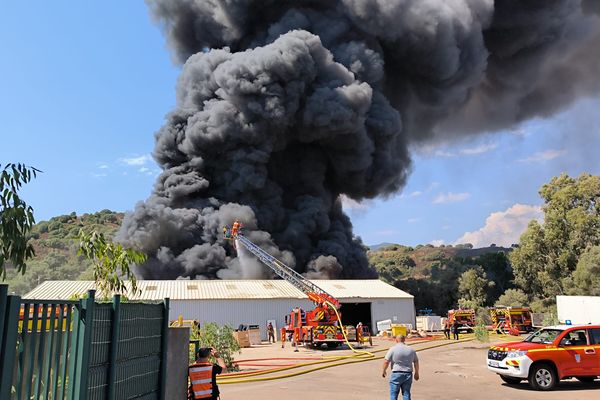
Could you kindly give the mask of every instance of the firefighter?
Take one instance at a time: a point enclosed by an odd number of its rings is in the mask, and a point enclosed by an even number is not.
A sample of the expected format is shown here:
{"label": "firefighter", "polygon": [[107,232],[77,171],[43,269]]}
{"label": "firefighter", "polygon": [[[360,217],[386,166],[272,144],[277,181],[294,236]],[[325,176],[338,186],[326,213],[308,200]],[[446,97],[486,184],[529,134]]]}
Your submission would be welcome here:
{"label": "firefighter", "polygon": [[[189,379],[190,383],[188,393],[188,400],[198,400],[200,399],[215,400],[219,399],[219,390],[216,381],[216,375],[227,372],[226,366],[222,358],[218,354],[214,348],[200,348],[196,353],[196,359],[195,363],[189,366]],[[210,356],[216,359],[217,364],[210,364]]]}
{"label": "firefighter", "polygon": [[359,322],[356,327],[356,340],[359,346],[362,347],[363,339],[363,326],[362,322],[359,321]]}
{"label": "firefighter", "polygon": [[275,343],[275,331],[272,323],[270,321],[267,326],[268,339],[269,343]]}
{"label": "firefighter", "polygon": [[236,220],[233,225],[231,231],[231,236],[235,238],[239,232],[239,231],[242,227],[242,224],[238,221],[240,220]]}
{"label": "firefighter", "polygon": [[454,319],[454,321],[452,325],[452,331],[454,340],[459,340],[459,332],[460,324],[457,319]]}
{"label": "firefighter", "polygon": [[450,318],[446,318],[446,319],[444,323],[444,332],[445,338],[449,340],[450,339],[450,335],[451,325]]}

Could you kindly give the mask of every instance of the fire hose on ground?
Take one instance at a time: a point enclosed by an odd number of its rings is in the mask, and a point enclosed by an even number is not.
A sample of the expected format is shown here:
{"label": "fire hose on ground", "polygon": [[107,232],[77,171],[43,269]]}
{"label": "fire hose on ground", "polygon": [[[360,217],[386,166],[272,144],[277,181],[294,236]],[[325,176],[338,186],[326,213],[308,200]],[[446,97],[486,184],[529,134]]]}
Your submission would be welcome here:
{"label": "fire hose on ground", "polygon": [[[218,377],[216,381],[220,384],[229,384],[244,383],[274,380],[297,376],[337,366],[376,360],[383,359],[383,356],[376,357],[374,353],[381,353],[389,349],[381,349],[367,353],[372,354],[366,358],[365,355],[353,355],[337,356],[324,360],[320,360],[288,366],[284,366],[260,371],[251,371],[234,373]],[[470,335],[468,338],[456,341],[440,343],[416,349],[417,352],[447,346],[454,344],[468,342],[475,339]],[[317,365],[316,367],[310,368],[304,370],[273,376],[260,376],[263,375],[270,375],[279,372],[310,366]],[[429,340],[421,340],[412,343],[419,344],[430,342]],[[266,359],[254,359],[251,361],[266,360],[276,360],[280,358],[268,358]],[[498,339],[505,340],[504,335],[498,335]],[[282,358],[288,360],[292,358]],[[301,358],[293,358],[294,359],[303,359]]]}
{"label": "fire hose on ground", "polygon": [[[218,377],[217,382],[220,384],[230,384],[256,382],[274,380],[292,377],[301,375],[316,371],[343,365],[383,359],[385,356],[375,356],[375,354],[389,350],[387,349],[383,349],[370,352],[371,356],[360,355],[340,356],[331,359],[299,364],[297,365],[247,373],[240,377],[240,375],[229,375]],[[417,352],[464,342],[472,341],[474,338],[461,339],[463,340],[442,343],[416,349]],[[274,376],[260,376],[288,370],[310,366],[312,365],[318,365],[318,366],[302,370]]]}

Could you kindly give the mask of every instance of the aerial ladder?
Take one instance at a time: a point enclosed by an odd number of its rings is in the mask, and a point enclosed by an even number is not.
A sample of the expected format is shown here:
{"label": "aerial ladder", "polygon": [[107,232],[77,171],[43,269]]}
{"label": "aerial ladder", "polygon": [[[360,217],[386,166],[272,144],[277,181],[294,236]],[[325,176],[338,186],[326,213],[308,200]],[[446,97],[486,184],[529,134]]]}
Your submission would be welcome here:
{"label": "aerial ladder", "polygon": [[[347,333],[342,325],[339,311],[341,304],[336,298],[258,246],[241,233],[241,225],[237,220],[231,228],[224,227],[224,238],[234,241],[234,247],[241,245],[272,270],[277,275],[291,284],[306,295],[316,306],[313,310],[305,311],[298,307],[294,308],[289,315],[285,315],[286,327],[282,329],[282,341],[289,336],[294,343],[302,343],[317,346],[325,344],[330,348],[335,348],[347,340]],[[362,327],[356,331],[354,339],[360,343],[363,341],[363,329],[368,330],[368,327]],[[369,340],[371,335],[367,332]]]}

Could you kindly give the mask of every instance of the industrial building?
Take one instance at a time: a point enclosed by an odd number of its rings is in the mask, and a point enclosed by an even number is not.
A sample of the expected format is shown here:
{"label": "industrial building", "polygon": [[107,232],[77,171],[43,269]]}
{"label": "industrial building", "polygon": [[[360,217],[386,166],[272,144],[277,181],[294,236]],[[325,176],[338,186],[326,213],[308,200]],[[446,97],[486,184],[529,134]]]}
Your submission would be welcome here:
{"label": "industrial building", "polygon": [[[295,307],[310,309],[314,306],[307,296],[285,280],[184,280],[160,281],[142,280],[137,282],[140,292],[133,296],[127,296],[132,300],[160,300],[166,298],[170,298],[170,319],[175,321],[180,315],[187,320],[197,320],[201,322],[215,322],[221,325],[226,324],[236,328],[240,325],[259,325],[264,339],[266,339],[265,325],[268,320],[275,320],[276,330],[284,325],[284,317]],[[391,319],[393,323],[415,325],[415,313],[413,296],[380,280],[316,280],[312,281],[342,303],[341,313],[344,325],[355,325],[359,322],[370,326],[372,332],[376,333],[376,321]],[[30,299],[68,299],[76,295],[81,295],[94,288],[94,281],[45,281],[23,297]]]}

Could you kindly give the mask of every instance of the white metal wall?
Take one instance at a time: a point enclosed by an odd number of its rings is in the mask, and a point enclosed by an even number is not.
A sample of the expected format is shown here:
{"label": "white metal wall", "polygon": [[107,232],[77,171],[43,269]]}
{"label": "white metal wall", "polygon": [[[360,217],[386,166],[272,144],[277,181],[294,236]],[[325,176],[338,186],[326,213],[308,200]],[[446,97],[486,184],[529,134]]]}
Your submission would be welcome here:
{"label": "white metal wall", "polygon": [[375,334],[377,333],[376,326],[376,322],[382,320],[391,319],[393,324],[410,324],[414,327],[416,326],[415,315],[414,302],[412,298],[406,299],[373,299],[371,307],[372,311],[372,324]]}
{"label": "white metal wall", "polygon": [[[201,322],[214,322],[220,325],[228,324],[235,329],[241,324],[248,325],[260,325],[263,340],[267,340],[266,329],[266,321],[270,319],[276,320],[278,331],[284,324],[284,317],[295,307],[301,307],[305,309],[312,309],[314,305],[307,299],[273,299],[247,300],[232,299],[228,300],[170,300],[169,320],[176,320],[180,314],[187,320],[197,320]],[[413,298],[407,299],[340,299],[341,302],[371,302],[372,325],[376,330],[376,322],[381,320],[392,319],[393,323],[402,323],[415,325],[415,314]]]}
{"label": "white metal wall", "polygon": [[284,317],[295,307],[301,307],[308,310],[314,306],[308,299],[276,299],[246,300],[232,299],[230,300],[170,300],[169,320],[176,320],[180,314],[187,320],[197,320],[201,322],[214,322],[220,325],[229,325],[236,330],[240,324],[249,325],[260,325],[263,340],[267,340],[266,327],[266,321],[270,319],[276,320],[276,327],[278,331],[284,326]]}

